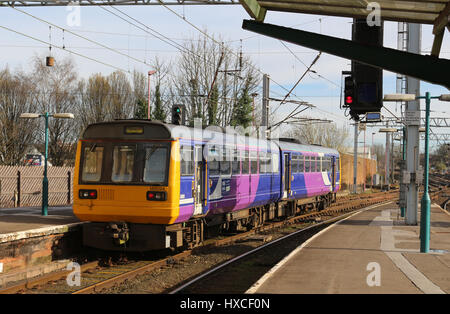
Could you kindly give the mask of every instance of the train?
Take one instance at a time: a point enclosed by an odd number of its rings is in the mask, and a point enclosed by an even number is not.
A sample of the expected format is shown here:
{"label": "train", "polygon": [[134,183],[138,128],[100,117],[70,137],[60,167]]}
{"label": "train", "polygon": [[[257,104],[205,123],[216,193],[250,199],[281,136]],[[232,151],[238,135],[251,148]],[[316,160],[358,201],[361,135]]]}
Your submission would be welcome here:
{"label": "train", "polygon": [[108,122],[95,123],[87,126],[77,144],[74,178],[74,195],[73,212],[82,221],[90,222],[83,225],[83,246],[104,250],[138,252],[166,249],[183,249],[196,247],[211,235],[225,230],[234,232],[255,228],[270,220],[281,219],[314,209],[321,210],[336,201],[336,194],[340,189],[340,156],[337,150],[316,145],[304,145],[293,139],[264,139],[249,135],[244,135],[217,127],[195,128],[148,120],[117,120]]}

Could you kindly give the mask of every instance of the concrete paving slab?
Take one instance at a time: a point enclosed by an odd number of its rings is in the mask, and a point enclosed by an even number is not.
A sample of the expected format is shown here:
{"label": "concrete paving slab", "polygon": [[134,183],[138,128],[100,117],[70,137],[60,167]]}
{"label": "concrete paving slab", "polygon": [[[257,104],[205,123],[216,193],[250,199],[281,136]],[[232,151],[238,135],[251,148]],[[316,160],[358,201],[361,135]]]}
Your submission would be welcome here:
{"label": "concrete paving slab", "polygon": [[[449,254],[445,253],[446,248],[450,249],[449,236],[444,239],[445,233],[431,234],[431,248],[445,250],[440,254],[420,254],[419,226],[405,226],[398,214],[399,209],[392,203],[369,209],[340,222],[313,240],[307,245],[284,261],[283,265],[259,282],[249,291],[253,293],[281,293],[285,294],[336,293],[386,293],[390,294],[431,293],[448,293],[450,271],[448,267],[450,263]],[[431,218],[433,232],[449,232],[450,216],[442,212],[438,206],[433,206]]]}

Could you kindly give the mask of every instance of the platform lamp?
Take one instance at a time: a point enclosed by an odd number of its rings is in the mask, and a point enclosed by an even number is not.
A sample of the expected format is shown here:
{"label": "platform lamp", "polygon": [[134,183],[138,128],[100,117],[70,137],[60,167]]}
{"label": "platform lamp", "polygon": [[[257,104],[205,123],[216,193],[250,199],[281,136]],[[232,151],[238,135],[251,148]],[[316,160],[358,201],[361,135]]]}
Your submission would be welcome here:
{"label": "platform lamp", "polygon": [[44,114],[32,113],[24,113],[20,115],[20,118],[34,118],[45,117],[45,154],[44,173],[42,193],[42,216],[48,216],[48,186],[47,167],[48,161],[47,163],[48,157],[48,118],[51,117],[56,118],[60,118],[73,119],[74,115],[71,113],[60,113],[50,114],[46,111]]}
{"label": "platform lamp", "polygon": [[420,233],[420,253],[429,253],[430,229],[430,220],[431,200],[429,194],[429,131],[430,109],[431,99],[438,99],[442,101],[450,101],[450,94],[445,94],[438,96],[431,96],[429,92],[425,92],[425,96],[417,96],[414,94],[400,94],[384,95],[384,101],[410,101],[418,99],[425,99],[426,104],[425,131],[425,154],[424,177],[424,192],[421,201],[421,210]]}
{"label": "platform lamp", "polygon": [[148,106],[147,119],[150,120],[151,118],[151,110],[150,93],[150,76],[156,73],[155,69],[150,71],[148,71]]}

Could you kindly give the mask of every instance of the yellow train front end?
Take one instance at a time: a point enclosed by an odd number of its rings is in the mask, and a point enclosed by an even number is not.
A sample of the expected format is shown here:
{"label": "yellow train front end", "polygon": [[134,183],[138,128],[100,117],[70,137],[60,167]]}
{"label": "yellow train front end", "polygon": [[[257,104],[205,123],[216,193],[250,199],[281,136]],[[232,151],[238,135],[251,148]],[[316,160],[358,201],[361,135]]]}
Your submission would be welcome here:
{"label": "yellow train front end", "polygon": [[89,221],[83,227],[83,243],[87,246],[108,250],[144,251],[169,247],[171,242],[169,226],[175,222],[179,215],[180,179],[180,166],[178,161],[179,142],[171,138],[169,130],[162,124],[154,122],[131,120],[133,121],[118,121],[89,125],[78,143],[74,176],[74,197],[73,212],[82,221]]}

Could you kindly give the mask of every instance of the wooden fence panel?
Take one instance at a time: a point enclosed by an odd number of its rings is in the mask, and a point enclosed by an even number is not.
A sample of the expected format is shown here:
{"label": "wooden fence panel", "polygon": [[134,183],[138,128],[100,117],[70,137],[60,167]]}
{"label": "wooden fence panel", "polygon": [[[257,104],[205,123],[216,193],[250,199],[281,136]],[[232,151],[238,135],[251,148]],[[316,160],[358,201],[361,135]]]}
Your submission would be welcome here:
{"label": "wooden fence panel", "polygon": [[[44,167],[38,166],[0,166],[0,207],[29,206],[40,206],[42,201],[42,184]],[[51,206],[71,204],[73,200],[73,167],[48,167],[49,191],[49,205]]]}

